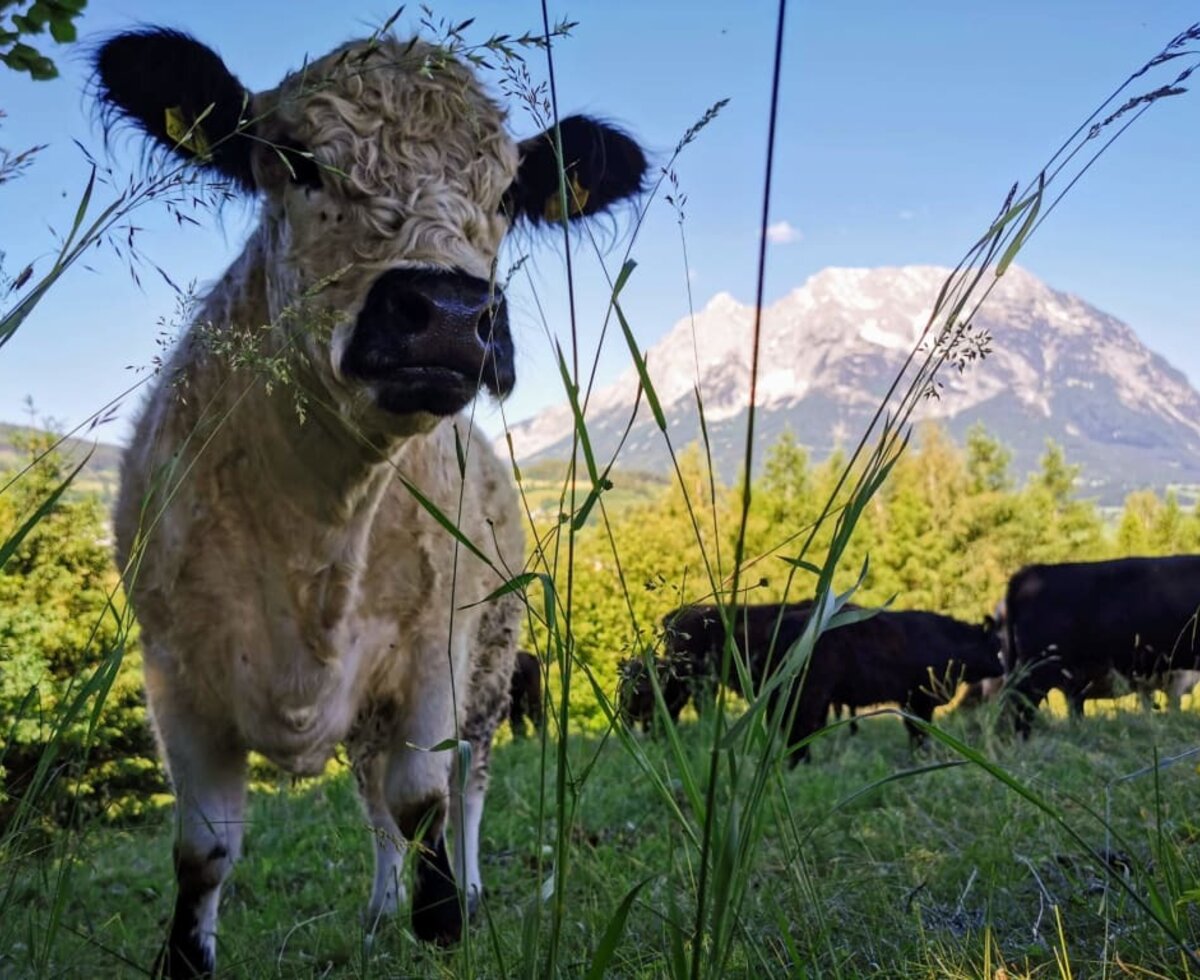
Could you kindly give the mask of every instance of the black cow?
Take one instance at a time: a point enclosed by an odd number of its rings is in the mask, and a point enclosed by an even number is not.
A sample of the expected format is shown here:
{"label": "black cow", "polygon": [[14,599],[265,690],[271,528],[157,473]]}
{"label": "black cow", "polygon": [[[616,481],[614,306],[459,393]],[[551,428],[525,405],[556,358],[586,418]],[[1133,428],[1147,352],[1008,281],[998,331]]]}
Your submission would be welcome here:
{"label": "black cow", "polygon": [[[931,721],[934,708],[945,704],[953,698],[960,683],[977,684],[1002,676],[1003,664],[1000,655],[1000,643],[995,621],[986,616],[982,625],[969,624],[949,616],[927,611],[886,611],[879,614],[885,621],[895,624],[902,632],[905,640],[902,662],[892,668],[894,675],[909,685],[906,699],[895,698],[909,711],[927,722]],[[915,726],[909,725],[910,733],[918,743],[923,736]]]}
{"label": "black cow", "polygon": [[[855,673],[864,661],[885,663],[897,657],[903,640],[896,628],[872,618],[826,631],[817,641],[805,680],[777,688],[769,697],[767,708],[772,714],[786,704],[791,720],[787,743],[790,748],[825,725],[831,703],[858,703],[843,695],[849,687],[844,678]],[[801,637],[811,612],[811,601],[785,605],[765,604],[744,606],[732,611],[736,643],[745,656],[745,665],[756,691],[775,673],[790,647]],[[687,606],[668,615],[664,620],[668,648],[672,656],[689,664],[693,677],[717,676],[725,641],[724,625],[715,605]],[[729,680],[731,688],[743,696],[747,693],[736,669],[731,665]],[[808,756],[806,745],[791,753],[788,764],[794,765]]]}
{"label": "black cow", "polygon": [[[648,734],[652,729],[656,711],[653,686],[645,663],[641,658],[634,657],[621,661],[620,670],[619,709],[622,717],[629,726],[638,726]],[[654,663],[662,695],[672,722],[677,722],[682,710],[693,697],[693,673],[689,659],[678,657],[655,657]]]}
{"label": "black cow", "polygon": [[[976,682],[1001,675],[1003,669],[999,654],[999,641],[991,624],[972,625],[938,613],[922,611],[883,611],[876,614],[877,630],[894,629],[898,639],[890,643],[862,644],[855,632],[856,623],[844,628],[850,658],[835,668],[836,676],[832,696],[834,703],[847,705],[851,710],[885,702],[896,702],[909,713],[929,723],[935,708],[945,704],[953,697],[960,682]],[[906,719],[905,724],[914,747],[925,739],[922,729]]]}
{"label": "black cow", "polygon": [[[803,687],[795,685],[787,692],[789,709],[794,707],[788,745],[794,745],[824,725],[831,705],[844,705],[850,709],[894,701],[911,713],[929,722],[934,708],[950,699],[960,681],[974,681],[1002,674],[996,632],[985,626],[974,626],[931,612],[881,612],[869,618],[828,630],[818,639]],[[757,689],[775,672],[788,648],[801,636],[811,612],[811,602],[786,605],[767,604],[743,607],[734,613],[734,627],[739,649],[745,651],[748,671]],[[694,675],[717,671],[725,634],[716,606],[692,606],[677,611],[665,619],[669,648],[690,662]],[[913,744],[920,744],[924,733],[907,719],[905,723]],[[784,691],[781,687],[773,693],[768,709],[774,711]],[[739,676],[731,670],[731,687],[743,694]],[[803,747],[791,756],[791,764],[807,756]]]}
{"label": "black cow", "polygon": [[1169,671],[1200,668],[1200,646],[1197,642],[1197,614],[1200,609],[1200,556],[1133,558],[1101,562],[1027,566],[1009,580],[1006,601],[1007,612],[1003,635],[1011,687],[1015,694],[1014,721],[1018,733],[1028,736],[1034,711],[1052,687],[1063,689],[1074,711],[1081,712],[1083,699],[1107,688],[1112,670],[1131,681]]}
{"label": "black cow", "polygon": [[540,731],[543,723],[541,671],[539,660],[535,655],[525,650],[518,650],[510,686],[510,699],[509,720],[512,733],[515,738],[523,738],[526,734],[525,719],[529,719],[536,730]]}

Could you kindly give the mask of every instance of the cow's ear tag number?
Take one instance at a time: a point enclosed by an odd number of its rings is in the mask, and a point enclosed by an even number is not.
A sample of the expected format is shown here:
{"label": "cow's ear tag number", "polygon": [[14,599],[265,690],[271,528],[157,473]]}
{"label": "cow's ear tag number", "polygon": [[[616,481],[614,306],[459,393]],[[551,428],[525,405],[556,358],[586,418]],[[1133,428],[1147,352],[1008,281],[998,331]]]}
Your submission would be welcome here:
{"label": "cow's ear tag number", "polygon": [[[590,192],[580,184],[575,174],[571,172],[567,177],[567,195],[571,216],[577,216],[583,214]],[[561,198],[557,190],[547,199],[544,210],[544,219],[549,222],[558,222],[562,220]]]}
{"label": "cow's ear tag number", "polygon": [[210,154],[210,148],[203,130],[198,123],[190,125],[186,122],[182,109],[178,106],[164,108],[166,134],[178,146],[190,151],[199,158],[207,158]]}

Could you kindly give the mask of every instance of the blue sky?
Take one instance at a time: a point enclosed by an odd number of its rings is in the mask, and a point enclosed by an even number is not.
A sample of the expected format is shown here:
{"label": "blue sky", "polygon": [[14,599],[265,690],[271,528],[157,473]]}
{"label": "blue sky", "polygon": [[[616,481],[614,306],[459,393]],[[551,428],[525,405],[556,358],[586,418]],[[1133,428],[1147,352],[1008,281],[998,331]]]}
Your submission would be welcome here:
{"label": "blue sky", "polygon": [[[1200,16],[1196,2],[973,2],[795,2],[788,14],[773,219],[791,231],[770,247],[766,298],[777,299],[823,267],[954,263],[988,224],[1012,181],[1028,179],[1112,88]],[[555,50],[560,109],[600,113],[632,129],[663,163],[684,130],[721,97],[732,101],[679,160],[676,170],[688,200],[685,225],[690,273],[685,270],[675,212],[661,199],[653,204],[633,253],[638,265],[623,298],[634,332],[648,346],[687,312],[688,277],[698,307],[720,290],[753,300],[774,17],[772,3],[594,2],[551,5],[551,15],[581,22]],[[1200,93],[1159,103],[1120,140],[1050,218],[1019,260],[1038,276],[1129,322],[1145,342],[1200,383],[1200,308],[1195,292],[1200,254]],[[136,380],[158,352],[159,320],[172,315],[174,296],[151,270],[134,286],[121,259],[102,251],[68,275],[0,354],[0,420],[23,421],[25,396],[32,396],[39,414],[74,426]],[[104,154],[84,93],[86,62],[81,49],[59,49],[60,79],[46,84],[0,74],[0,145],[14,150],[49,143],[27,176],[0,187],[0,244],[10,276],[32,260],[45,267],[58,229],[68,226],[88,169],[72,138]],[[143,21],[184,28],[218,50],[242,81],[255,89],[272,86],[287,70],[382,21],[393,8],[378,4],[114,0],[93,3],[80,24],[84,40]],[[569,335],[560,240],[552,236],[531,244],[530,279],[517,278],[509,294],[519,352],[517,389],[505,409],[512,422],[562,398],[539,309],[565,346]],[[178,282],[214,280],[239,249],[254,207],[242,204],[188,228],[152,208],[137,213],[141,247]],[[531,2],[437,3],[435,13],[455,21],[477,16],[469,37],[538,28],[541,9]],[[579,333],[585,362],[596,347],[606,294],[597,261],[585,243],[577,251]],[[629,361],[614,335],[600,356],[599,380],[611,380]],[[120,176],[137,168],[137,146],[117,140],[109,159]],[[137,399],[128,399],[101,438],[120,440]],[[518,136],[534,131],[522,108],[513,106],[512,125]],[[609,231],[608,261],[615,271],[623,245]],[[497,409],[484,408],[482,422],[494,432],[500,425]],[[543,78],[545,59],[532,52],[529,68]],[[411,31],[416,19],[403,14],[396,27]]]}

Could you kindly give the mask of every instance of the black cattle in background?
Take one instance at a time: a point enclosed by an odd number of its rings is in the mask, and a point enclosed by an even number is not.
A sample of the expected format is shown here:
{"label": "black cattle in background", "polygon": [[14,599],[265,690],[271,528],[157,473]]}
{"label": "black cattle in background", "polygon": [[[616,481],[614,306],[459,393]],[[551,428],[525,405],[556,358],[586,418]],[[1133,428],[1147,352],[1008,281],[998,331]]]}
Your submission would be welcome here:
{"label": "black cattle in background", "polygon": [[956,704],[959,709],[968,709],[977,707],[985,703],[996,701],[1002,693],[1004,684],[1004,674],[994,677],[968,683],[963,695]]}
{"label": "black cattle in background", "polygon": [[1110,675],[1114,671],[1132,684],[1170,671],[1200,668],[1197,616],[1200,605],[1200,556],[1175,556],[1156,558],[1132,558],[1099,562],[1027,566],[1013,575],[1008,584],[1003,635],[1016,730],[1027,737],[1035,710],[1052,687],[1063,689],[1074,712],[1082,712],[1083,700],[1110,689]]}
{"label": "black cattle in background", "polygon": [[850,721],[848,727],[851,735],[857,735],[859,730],[857,719],[857,707],[834,701],[830,706],[830,712],[833,718],[837,722],[842,721],[844,715],[848,713]]}
{"label": "black cattle in background", "polygon": [[[793,747],[825,724],[831,706],[843,705],[851,709],[893,701],[925,721],[931,721],[933,709],[949,700],[959,683],[1001,675],[999,642],[992,628],[967,624],[936,613],[887,611],[826,631],[818,638],[804,683],[777,688],[769,699],[768,710],[774,712],[784,696],[792,719],[787,744]],[[801,637],[811,612],[811,601],[785,605],[773,604],[747,605],[732,611],[734,632],[756,691],[778,670],[788,649]],[[692,678],[718,674],[725,633],[717,606],[698,605],[678,609],[663,619],[669,658],[687,663]],[[914,745],[924,738],[919,726],[904,721]],[[730,686],[745,695],[736,670],[730,670]],[[792,764],[807,756],[806,747],[801,747],[789,758]]]}
{"label": "black cattle in background", "polygon": [[[654,692],[650,674],[642,658],[632,657],[621,662],[620,669],[619,712],[627,724],[648,733],[652,731],[656,714]],[[655,657],[654,664],[663,698],[672,723],[676,723],[683,709],[693,697],[692,676],[689,663],[685,660],[669,657]]]}
{"label": "black cattle in background", "polygon": [[[987,616],[981,624],[971,624],[946,615],[927,611],[889,611],[877,615],[897,627],[904,635],[904,652],[901,665],[892,669],[905,675],[910,686],[907,699],[900,702],[911,713],[930,723],[935,708],[947,703],[954,697],[960,683],[982,685],[1003,675],[1004,669],[1001,657],[1001,645],[995,620]],[[923,736],[916,726],[909,724],[910,735],[919,742]]]}
{"label": "black cattle in background", "polygon": [[541,730],[543,722],[543,707],[540,663],[535,655],[525,650],[518,650],[510,686],[510,695],[509,722],[514,738],[523,738],[527,734],[525,720],[529,719],[537,731]]}

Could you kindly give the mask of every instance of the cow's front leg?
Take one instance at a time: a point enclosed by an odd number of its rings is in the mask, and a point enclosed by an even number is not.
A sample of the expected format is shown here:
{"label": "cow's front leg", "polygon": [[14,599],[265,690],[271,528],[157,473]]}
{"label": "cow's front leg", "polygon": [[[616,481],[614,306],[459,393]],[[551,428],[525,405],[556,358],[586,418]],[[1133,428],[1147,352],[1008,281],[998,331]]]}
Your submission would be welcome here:
{"label": "cow's front leg", "polygon": [[474,916],[482,896],[482,879],[479,864],[479,844],[480,830],[489,777],[491,738],[472,740],[472,755],[470,769],[464,778],[460,770],[461,756],[456,755],[451,778],[450,817],[455,847],[455,875],[459,885],[466,893],[468,914]]}
{"label": "cow's front leg", "polygon": [[446,751],[427,752],[430,742],[422,743],[412,739],[392,750],[387,766],[386,791],[389,808],[404,839],[416,847],[415,871],[416,875],[412,906],[412,926],[419,939],[444,945],[455,943],[460,939],[463,925],[459,896],[449,862],[445,833],[448,804],[450,753]]}
{"label": "cow's front leg", "polygon": [[407,894],[403,879],[406,844],[389,807],[384,788],[385,771],[384,760],[380,755],[375,755],[366,760],[354,762],[354,771],[366,814],[371,824],[375,857],[375,869],[372,893],[367,912],[367,929],[373,930],[381,918],[393,915],[406,900]]}
{"label": "cow's front leg", "polygon": [[465,709],[468,655],[464,644],[456,637],[450,656],[442,643],[415,652],[408,680],[412,686],[394,727],[385,765],[384,794],[389,809],[403,837],[416,846],[415,877],[412,906],[412,926],[419,939],[443,944],[456,943],[462,935],[463,920],[459,894],[451,871],[446,842],[446,829],[452,750],[433,748],[458,736],[458,720]]}
{"label": "cow's front leg", "polygon": [[215,968],[215,940],[221,887],[239,856],[243,840],[246,775],[245,751],[204,738],[203,728],[184,725],[179,717],[160,720],[159,729],[176,798],[176,838],[173,852],[177,894],[166,943],[155,966],[155,974],[173,979],[210,976]]}
{"label": "cow's front leg", "polygon": [[[922,720],[928,725],[932,725],[935,707],[941,703],[939,699],[928,690],[919,687],[910,690],[908,698],[903,707],[911,714]],[[909,719],[905,717],[904,725],[908,733],[910,748],[914,751],[922,746],[927,738],[924,730]]]}

